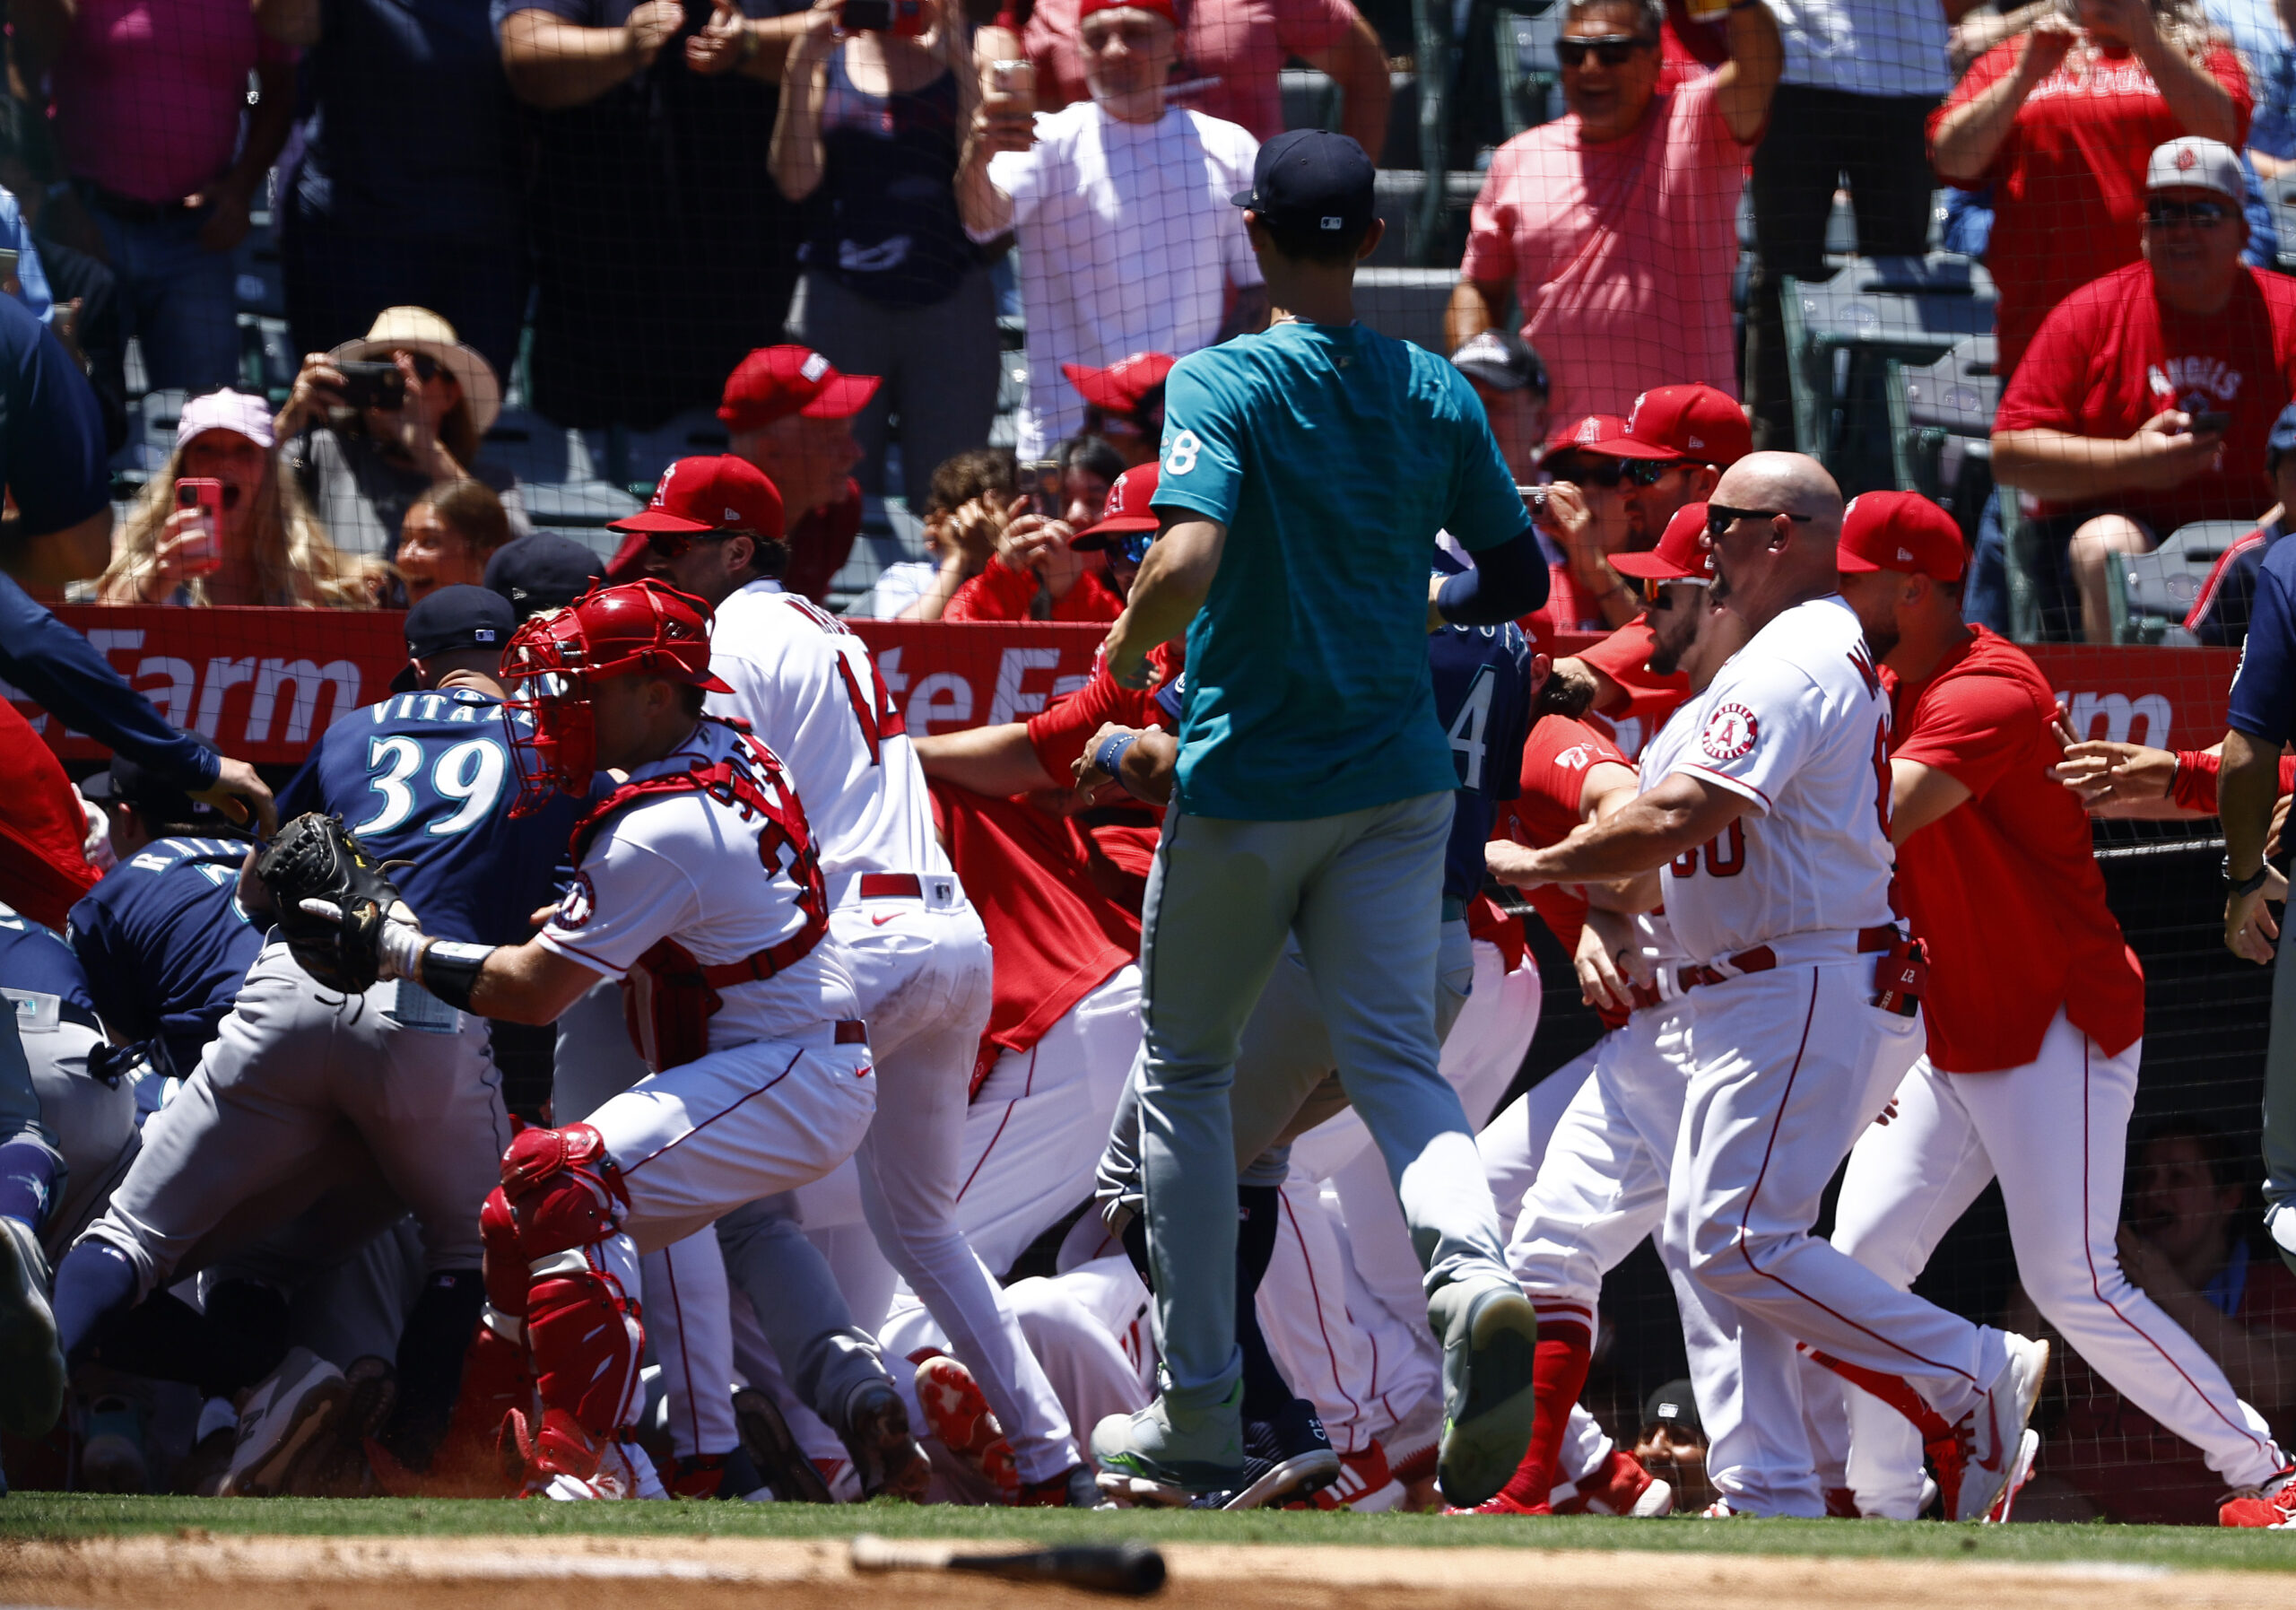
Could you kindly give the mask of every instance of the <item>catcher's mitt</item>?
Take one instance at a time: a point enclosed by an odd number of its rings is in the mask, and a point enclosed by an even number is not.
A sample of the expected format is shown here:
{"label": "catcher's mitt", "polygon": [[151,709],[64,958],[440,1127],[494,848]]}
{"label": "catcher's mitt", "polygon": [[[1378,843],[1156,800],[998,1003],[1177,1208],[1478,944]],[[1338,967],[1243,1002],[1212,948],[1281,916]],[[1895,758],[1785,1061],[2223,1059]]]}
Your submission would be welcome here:
{"label": "catcher's mitt", "polygon": [[[387,874],[391,866],[410,863],[377,863],[344,829],[340,817],[313,812],[285,823],[257,859],[255,871],[272,898],[279,924],[299,964],[320,985],[345,995],[361,994],[378,981],[380,968],[379,942],[384,925],[396,908],[401,920],[413,920]],[[335,907],[336,916],[319,916],[303,909],[308,900]]]}

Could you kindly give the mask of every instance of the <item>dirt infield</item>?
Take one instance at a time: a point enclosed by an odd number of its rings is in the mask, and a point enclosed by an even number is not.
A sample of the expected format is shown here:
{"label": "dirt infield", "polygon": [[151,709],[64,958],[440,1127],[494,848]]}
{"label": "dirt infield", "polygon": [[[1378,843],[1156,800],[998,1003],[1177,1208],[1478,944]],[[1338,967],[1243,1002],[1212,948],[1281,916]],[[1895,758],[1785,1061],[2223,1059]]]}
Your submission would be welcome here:
{"label": "dirt infield", "polygon": [[[1070,1590],[935,1572],[856,1574],[845,1542],[690,1537],[370,1538],[212,1536],[193,1528],[178,1535],[0,1544],[0,1605],[135,1610],[501,1610],[512,1583],[536,1583],[535,1605],[564,1602],[566,1583],[594,1585],[625,1610],[851,1609],[855,1606],[1031,1610],[1118,1602]],[[1599,1602],[1606,1610],[2247,1610],[2264,1586],[2255,1575],[2122,1566],[1961,1564],[1917,1561],[1487,1548],[1401,1549],[1168,1545],[1170,1580],[1159,1602],[1234,1610],[1365,1610],[1365,1606],[1519,1610],[1527,1603]]]}

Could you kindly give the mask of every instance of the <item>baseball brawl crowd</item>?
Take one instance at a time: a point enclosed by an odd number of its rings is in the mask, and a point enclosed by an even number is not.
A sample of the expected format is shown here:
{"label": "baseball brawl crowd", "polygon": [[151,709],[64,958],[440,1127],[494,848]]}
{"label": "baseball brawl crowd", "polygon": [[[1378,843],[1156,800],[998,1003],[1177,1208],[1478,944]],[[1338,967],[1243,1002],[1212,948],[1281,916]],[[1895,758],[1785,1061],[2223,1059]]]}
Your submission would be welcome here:
{"label": "baseball brawl crowd", "polygon": [[[2200,1124],[2133,1131],[2145,979],[2106,901],[2090,816],[2222,817],[2227,945],[2268,964],[2287,885],[2268,862],[2296,767],[2296,282],[2274,268],[2260,187],[2296,163],[2296,39],[2266,1],[1561,0],[1554,55],[1562,112],[1489,152],[1439,354],[1376,332],[1358,270],[1382,248],[1390,78],[1378,30],[1345,0],[1048,0],[988,22],[939,0],[494,0],[13,1],[0,165],[0,677],[115,757],[76,785],[13,705],[0,720],[0,1454],[17,1485],[213,1493],[1445,1510],[1477,1514],[2296,1522],[2296,969],[2267,1070],[2266,1233],[2253,1236],[2228,1140]],[[1969,523],[1912,491],[1844,492],[1795,441],[1780,289],[1822,274],[1838,189],[1868,256],[1923,252],[1938,181],[1998,286],[1995,502]],[[48,603],[404,609],[405,670],[280,779],[172,727]],[[2196,635],[2246,649],[2216,750],[2076,739],[2033,658],[2005,636],[2011,520],[2033,532],[2050,630],[2108,641],[2109,565],[2205,519],[2252,522],[2192,605]],[[868,645],[828,607],[871,499],[891,496],[924,534],[849,611],[883,620],[1095,623],[1107,632],[1089,681],[1024,720],[913,735]],[[567,431],[644,431],[710,410],[726,450],[677,457],[604,552],[537,525],[485,440],[509,396]],[[1690,1369],[1631,1424],[1589,1412],[1605,1275],[1648,1240],[1672,1285]],[[230,255],[274,169],[292,383],[246,391]],[[2010,1311],[1981,1324],[1913,1293],[1946,1231],[1997,1181],[2018,1265]],[[1531,923],[1567,953],[1603,1037],[1520,1094],[1542,1011]],[[131,377],[186,396],[167,451],[124,516],[111,503]],[[1303,58],[1340,88],[1339,128],[1283,131],[1280,72]],[[1001,417],[999,310],[1018,299],[1025,383]],[[1737,283],[1741,190],[1757,254]]]}

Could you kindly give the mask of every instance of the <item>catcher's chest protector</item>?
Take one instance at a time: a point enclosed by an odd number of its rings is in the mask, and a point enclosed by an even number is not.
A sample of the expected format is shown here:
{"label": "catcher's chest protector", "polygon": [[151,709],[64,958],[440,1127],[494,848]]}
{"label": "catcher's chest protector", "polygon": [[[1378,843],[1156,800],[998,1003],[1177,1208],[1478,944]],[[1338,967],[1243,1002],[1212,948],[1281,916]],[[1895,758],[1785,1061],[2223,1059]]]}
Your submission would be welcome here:
{"label": "catcher's chest protector", "polygon": [[734,755],[716,763],[623,785],[578,823],[571,844],[577,866],[598,831],[618,812],[653,798],[699,792],[738,814],[744,828],[755,834],[761,865],[769,875],[783,871],[800,886],[796,903],[805,919],[798,932],[743,959],[725,963],[703,964],[673,937],[665,936],[640,956],[622,982],[625,1016],[633,1042],[648,1066],[657,1073],[695,1060],[708,1051],[708,1020],[722,1007],[721,988],[768,979],[808,954],[828,931],[826,895],[805,816],[779,762],[737,722],[725,722],[741,735]]}

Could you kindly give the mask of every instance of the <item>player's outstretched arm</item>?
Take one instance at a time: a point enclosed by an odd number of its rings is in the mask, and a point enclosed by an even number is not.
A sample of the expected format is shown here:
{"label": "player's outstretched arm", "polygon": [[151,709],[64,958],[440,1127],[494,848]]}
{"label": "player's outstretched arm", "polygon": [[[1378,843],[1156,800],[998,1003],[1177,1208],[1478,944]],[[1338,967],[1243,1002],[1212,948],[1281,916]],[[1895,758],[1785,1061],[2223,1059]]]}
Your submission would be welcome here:
{"label": "player's outstretched arm", "polygon": [[1148,654],[1159,645],[1182,636],[1205,600],[1221,562],[1227,529],[1224,524],[1199,517],[1170,520],[1150,547],[1133,584],[1126,609],[1111,627],[1103,647],[1107,667],[1119,685],[1137,689],[1149,684]]}
{"label": "player's outstretched arm", "polygon": [[1581,826],[1552,848],[1535,849],[1496,840],[1486,847],[1487,863],[1493,877],[1518,888],[1543,883],[1613,881],[1657,870],[1676,857],[1712,839],[1744,813],[1749,803],[1743,796],[1686,773],[1675,771],[1606,820]]}
{"label": "player's outstretched arm", "polygon": [[1891,761],[1892,775],[1891,840],[1893,846],[1903,844],[1912,834],[1944,816],[1971,797],[1970,788],[1942,770],[1918,762],[1894,758]]}
{"label": "player's outstretched arm", "polygon": [[927,777],[953,783],[976,793],[999,797],[1058,788],[1061,782],[1046,773],[1029,736],[1026,722],[1013,722],[943,734],[924,735],[912,740],[920,765]]}

